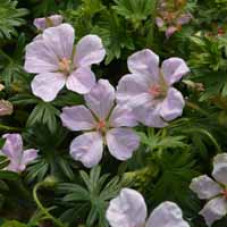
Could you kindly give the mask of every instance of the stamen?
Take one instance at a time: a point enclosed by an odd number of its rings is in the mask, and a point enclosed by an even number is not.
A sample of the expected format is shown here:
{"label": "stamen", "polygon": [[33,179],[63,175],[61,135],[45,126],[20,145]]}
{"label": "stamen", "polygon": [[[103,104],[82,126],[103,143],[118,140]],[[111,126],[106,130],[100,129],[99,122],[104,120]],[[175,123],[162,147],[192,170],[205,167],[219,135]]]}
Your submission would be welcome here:
{"label": "stamen", "polygon": [[70,60],[66,58],[62,58],[59,62],[59,70],[66,73],[69,73],[70,69],[71,60]]}
{"label": "stamen", "polygon": [[227,189],[225,189],[222,191],[222,195],[227,199]]}
{"label": "stamen", "polygon": [[157,98],[161,96],[162,92],[161,86],[156,84],[157,85],[152,85],[149,90],[148,93],[149,91],[149,95],[150,94],[155,98]]}
{"label": "stamen", "polygon": [[100,120],[97,125],[97,130],[102,131],[104,130],[106,126],[106,122],[104,120]]}

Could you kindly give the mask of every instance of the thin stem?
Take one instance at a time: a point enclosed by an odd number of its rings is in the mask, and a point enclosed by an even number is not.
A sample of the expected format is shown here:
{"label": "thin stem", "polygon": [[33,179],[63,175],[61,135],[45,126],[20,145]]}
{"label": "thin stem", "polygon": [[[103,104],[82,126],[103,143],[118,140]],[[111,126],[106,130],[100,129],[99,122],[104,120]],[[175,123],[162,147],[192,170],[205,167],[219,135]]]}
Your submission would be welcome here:
{"label": "thin stem", "polygon": [[38,207],[46,217],[52,220],[57,226],[61,227],[65,227],[65,224],[64,224],[59,220],[52,216],[48,211],[42,204],[39,199],[37,194],[38,190],[42,185],[44,183],[40,182],[42,183],[37,183],[34,188],[33,191],[33,197],[35,202]]}
{"label": "thin stem", "polygon": [[16,128],[14,127],[8,126],[1,124],[0,125],[0,130],[14,131],[21,131],[21,129],[20,128]]}
{"label": "thin stem", "polygon": [[196,104],[189,101],[186,101],[186,106],[187,106],[193,109],[206,116],[209,116],[209,114],[202,109]]}
{"label": "thin stem", "polygon": [[7,55],[4,51],[0,49],[0,54],[6,58],[9,62],[12,62],[13,61],[11,57]]}

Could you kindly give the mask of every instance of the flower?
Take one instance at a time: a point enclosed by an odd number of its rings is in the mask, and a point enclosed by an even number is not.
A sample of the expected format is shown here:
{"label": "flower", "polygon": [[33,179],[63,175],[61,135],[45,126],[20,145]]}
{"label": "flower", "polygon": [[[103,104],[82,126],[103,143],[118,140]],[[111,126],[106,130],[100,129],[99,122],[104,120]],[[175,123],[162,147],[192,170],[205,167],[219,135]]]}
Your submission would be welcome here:
{"label": "flower", "polygon": [[100,63],[103,59],[105,55],[105,51],[103,47],[101,39],[95,35],[87,35],[82,38],[74,48],[74,30],[72,26],[68,24],[61,24],[61,25],[45,29],[42,35],[42,38],[34,41],[26,46],[25,66],[24,67],[27,72],[37,74],[33,80],[31,85],[33,94],[39,97],[43,100],[47,102],[54,100],[59,92],[64,87],[65,83],[68,89],[81,94],[88,93],[95,84],[95,76],[91,69],[91,65]]}
{"label": "flower", "polygon": [[124,75],[120,80],[117,89],[117,101],[122,104],[126,104],[132,108],[133,112],[137,119],[139,121],[148,126],[157,127],[163,127],[167,125],[166,121],[170,121],[182,115],[182,113],[185,103],[182,94],[171,85],[180,80],[185,74],[189,72],[189,69],[183,59],[174,57],[163,61],[161,68],[159,70],[159,58],[155,53],[148,49],[146,49],[135,53],[128,58],[128,67],[131,74]]}
{"label": "flower", "polygon": [[183,220],[182,213],[181,209],[175,203],[167,201],[162,203],[157,207],[153,211],[147,220],[147,209],[146,204],[142,195],[138,192],[132,189],[127,188],[123,188],[120,193],[117,197],[110,201],[110,203],[106,212],[106,217],[110,225],[114,227],[140,227],[144,226],[151,227],[189,227],[188,223]]}
{"label": "flower", "polygon": [[63,17],[60,15],[52,15],[52,16],[41,18],[36,18],[33,23],[36,28],[41,31],[44,31],[46,28],[51,27],[57,26],[61,24],[63,20]]}
{"label": "flower", "polygon": [[190,189],[196,193],[199,199],[204,199],[208,200],[204,208],[198,213],[203,216],[208,226],[211,226],[215,221],[220,219],[227,214],[227,157],[226,153],[222,153],[224,154],[219,154],[214,157],[213,163],[213,167],[212,176],[214,180],[210,178],[210,177],[206,175],[202,175],[193,179],[190,185]]}
{"label": "flower", "polygon": [[97,84],[92,89],[89,94],[84,95],[87,107],[81,105],[63,108],[62,114],[60,115],[63,125],[74,131],[85,131],[87,132],[75,138],[70,145],[70,154],[74,159],[82,162],[88,168],[95,166],[101,160],[103,151],[103,144],[107,145],[111,154],[116,158],[120,160],[124,160],[129,159],[132,155],[133,151],[137,149],[139,145],[139,137],[133,130],[129,128],[137,125],[137,122],[129,109],[122,106],[114,106],[115,96],[115,91],[114,89],[107,80],[100,79]]}
{"label": "flower", "polygon": [[187,24],[188,24],[191,19],[192,19],[192,15],[189,13],[184,13],[180,15],[177,15],[173,13],[164,12],[159,16],[161,17],[156,17],[156,23],[158,27],[162,30],[165,30],[166,38],[170,38],[174,33],[181,30],[182,29],[182,25]]}
{"label": "flower", "polygon": [[36,159],[38,150],[32,149],[28,149],[24,151],[23,150],[23,143],[21,135],[19,134],[13,133],[15,134],[6,134],[2,136],[5,140],[6,139],[5,143],[2,149],[1,148],[1,153],[2,153],[8,157],[10,161],[9,166],[8,164],[7,170],[9,170],[15,172],[20,172],[24,170],[25,170],[27,164]]}
{"label": "flower", "polygon": [[4,100],[0,100],[0,116],[2,116],[11,115],[13,112],[13,106],[11,102]]}

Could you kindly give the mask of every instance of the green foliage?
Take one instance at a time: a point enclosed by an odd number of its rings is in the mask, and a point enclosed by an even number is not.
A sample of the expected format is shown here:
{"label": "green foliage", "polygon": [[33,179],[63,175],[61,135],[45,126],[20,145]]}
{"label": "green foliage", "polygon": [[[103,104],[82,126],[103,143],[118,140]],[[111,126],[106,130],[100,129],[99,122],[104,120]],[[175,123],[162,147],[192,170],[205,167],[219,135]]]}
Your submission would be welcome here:
{"label": "green foliage", "polygon": [[67,203],[73,207],[65,211],[61,218],[65,220],[70,223],[75,222],[76,216],[79,221],[80,217],[77,216],[80,215],[80,211],[86,214],[86,226],[93,226],[97,224],[99,226],[108,226],[107,222],[105,218],[105,213],[109,200],[116,196],[120,189],[120,182],[119,177],[115,177],[110,179],[108,174],[101,175],[101,168],[98,166],[91,169],[89,176],[85,171],[80,171],[80,176],[83,181],[85,186],[83,186],[76,184],[65,183],[60,185],[59,188],[60,193],[64,193],[63,202]]}
{"label": "green foliage", "polygon": [[20,26],[25,23],[25,20],[21,18],[29,13],[27,9],[21,9],[23,8],[18,9],[16,8],[18,3],[18,1],[4,0],[0,0],[0,39],[6,38],[11,40],[12,36],[17,36],[17,32],[15,28],[16,27]]}

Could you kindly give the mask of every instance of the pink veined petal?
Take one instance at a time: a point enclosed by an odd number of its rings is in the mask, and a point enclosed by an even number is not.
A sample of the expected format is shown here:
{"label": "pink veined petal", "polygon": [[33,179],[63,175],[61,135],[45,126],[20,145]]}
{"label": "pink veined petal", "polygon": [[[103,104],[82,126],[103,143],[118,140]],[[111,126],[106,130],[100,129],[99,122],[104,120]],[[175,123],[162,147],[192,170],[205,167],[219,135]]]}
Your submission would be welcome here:
{"label": "pink veined petal", "polygon": [[160,204],[159,206],[154,209],[149,218],[146,224],[147,227],[189,227],[189,224],[183,219],[183,215],[181,210],[178,206],[178,205],[172,202],[167,201],[165,202]]}
{"label": "pink veined petal", "polygon": [[102,40],[96,35],[86,35],[79,41],[76,47],[76,53],[74,61],[77,67],[85,67],[90,66],[93,64],[99,64],[104,58],[106,53],[102,43]]}
{"label": "pink veined petal", "polygon": [[203,216],[205,220],[207,225],[210,227],[215,221],[219,220],[227,214],[227,203],[225,197],[217,197],[209,201],[199,213],[199,214]]}
{"label": "pink veined petal", "polygon": [[109,114],[114,104],[115,96],[115,91],[113,87],[109,82],[108,80],[100,79],[96,85],[91,89],[90,93],[86,94],[85,97],[86,104],[93,112],[96,116],[102,120],[105,120]]}
{"label": "pink veined petal", "polygon": [[72,142],[70,146],[70,153],[74,160],[79,161],[81,161],[85,167],[90,168],[98,164],[102,158],[103,146],[102,136],[99,133],[95,132],[89,132],[91,133],[86,133],[75,138]]}
{"label": "pink veined petal", "polygon": [[163,102],[161,104],[160,113],[161,117],[165,119],[166,121],[170,121],[182,115],[184,106],[185,106],[185,102],[183,97],[181,93],[177,90],[176,89],[171,87],[171,88],[168,89],[167,95]]}
{"label": "pink veined petal", "polygon": [[6,134],[2,136],[5,140],[6,139],[5,143],[2,149],[1,148],[2,153],[9,157],[9,159],[12,159],[17,161],[20,160],[22,152],[23,152],[23,143],[22,138],[20,134],[12,133],[14,134]]}
{"label": "pink veined petal", "polygon": [[148,89],[149,91],[150,82],[150,78],[145,75],[139,75],[130,74],[123,76],[120,80],[117,87],[117,95],[116,93],[117,100],[118,102],[125,103],[131,101],[134,103],[135,97],[143,93],[147,93]]}
{"label": "pink veined petal", "polygon": [[127,188],[123,188],[118,196],[112,200],[111,200],[108,208],[106,212],[106,217],[109,223],[112,227],[135,227],[139,226],[140,227],[144,225],[147,214],[147,210],[145,202],[143,196],[138,192],[132,189]]}
{"label": "pink veined petal", "polygon": [[53,52],[55,52],[59,59],[64,58],[70,59],[72,55],[73,50],[74,38],[75,40],[74,30],[72,26],[68,24],[64,23],[55,27],[52,27],[45,29],[42,36],[43,36],[43,40],[47,46],[51,48]]}
{"label": "pink veined petal", "polygon": [[202,175],[202,176],[197,177],[193,179],[189,187],[190,187],[191,190],[197,194],[198,198],[203,199],[209,199],[221,193],[222,191],[222,189],[216,182],[206,175]]}
{"label": "pink veined petal", "polygon": [[158,81],[159,71],[159,58],[155,53],[148,49],[144,49],[144,50],[136,52],[128,58],[128,66],[129,70],[132,74],[145,75],[149,76],[151,81],[153,82],[157,82]]}
{"label": "pink veined petal", "polygon": [[73,131],[90,130],[94,128],[95,128],[96,122],[89,109],[88,109],[83,105],[77,105],[79,106],[68,107],[64,107],[60,116],[61,119],[64,126],[68,128]]}
{"label": "pink veined petal", "polygon": [[60,90],[64,87],[66,81],[66,77],[61,73],[43,73],[34,77],[34,78],[31,84],[33,94],[38,97],[47,102],[49,102],[55,99]]}
{"label": "pink veined petal", "polygon": [[51,21],[53,25],[53,26],[57,26],[61,24],[63,20],[63,17],[60,15],[59,15],[55,14],[57,15],[52,15],[48,17]]}
{"label": "pink veined petal", "polygon": [[154,107],[152,106],[146,105],[148,106],[140,106],[133,108],[133,112],[139,122],[140,122],[147,126],[152,127],[158,128],[162,128],[167,126],[167,122],[166,122],[161,118],[160,113],[160,104],[158,104],[158,105]]}
{"label": "pink veined petal", "polygon": [[35,18],[33,23],[35,27],[39,30],[43,31],[46,27],[46,18]]}
{"label": "pink veined petal", "polygon": [[218,154],[214,157],[213,162],[213,168],[212,175],[218,182],[224,184],[222,185],[227,185],[227,154],[225,153],[221,153],[223,154]]}
{"label": "pink veined petal", "polygon": [[174,58],[170,58],[164,61],[163,62],[161,67],[161,71],[163,74],[165,81],[169,84],[167,85],[171,85],[178,81],[185,75],[190,71],[184,60],[180,58],[172,57]]}
{"label": "pink veined petal", "polygon": [[39,35],[39,39],[37,36],[35,40],[35,41],[31,43],[26,46],[25,63],[24,67],[25,71],[29,72],[30,73],[37,73],[52,72],[57,71],[59,67],[58,64],[58,58],[56,54],[50,47],[46,45],[42,38],[43,37]]}
{"label": "pink veined petal", "polygon": [[156,17],[156,24],[159,28],[163,27],[165,23],[163,19],[160,17]]}
{"label": "pink veined petal", "polygon": [[122,126],[129,127],[133,127],[137,125],[138,123],[132,111],[129,107],[122,105],[117,105],[112,112],[112,113],[110,117],[109,122],[112,127],[124,127]]}
{"label": "pink veined petal", "polygon": [[110,152],[116,159],[121,160],[126,160],[132,157],[134,151],[139,147],[140,141],[139,137],[132,129],[124,128],[115,128],[108,131],[106,137],[108,148]]}
{"label": "pink veined petal", "polygon": [[96,81],[94,73],[92,72],[90,68],[84,68],[80,67],[70,74],[71,75],[67,78],[67,82],[66,85],[68,89],[75,92],[80,94],[84,94],[88,93],[92,89],[95,84]]}

